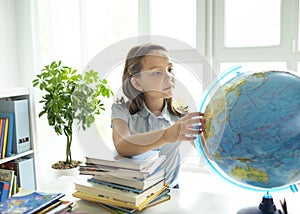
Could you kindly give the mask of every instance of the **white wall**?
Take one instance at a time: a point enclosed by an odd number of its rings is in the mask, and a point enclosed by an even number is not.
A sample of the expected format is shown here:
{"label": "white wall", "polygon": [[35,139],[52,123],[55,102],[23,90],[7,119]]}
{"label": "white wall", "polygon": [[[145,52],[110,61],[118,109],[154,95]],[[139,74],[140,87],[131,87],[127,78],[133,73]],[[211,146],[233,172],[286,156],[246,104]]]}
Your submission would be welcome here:
{"label": "white wall", "polygon": [[7,0],[0,0],[0,46],[0,76],[1,81],[0,88],[5,88],[18,85],[17,64],[18,58],[17,53],[16,24],[16,20],[15,1]]}
{"label": "white wall", "polygon": [[33,42],[34,37],[32,29],[34,28],[32,20],[33,13],[31,8],[32,0],[0,0],[0,49],[0,73],[1,81],[0,88],[23,87],[30,87],[33,76],[35,53]]}

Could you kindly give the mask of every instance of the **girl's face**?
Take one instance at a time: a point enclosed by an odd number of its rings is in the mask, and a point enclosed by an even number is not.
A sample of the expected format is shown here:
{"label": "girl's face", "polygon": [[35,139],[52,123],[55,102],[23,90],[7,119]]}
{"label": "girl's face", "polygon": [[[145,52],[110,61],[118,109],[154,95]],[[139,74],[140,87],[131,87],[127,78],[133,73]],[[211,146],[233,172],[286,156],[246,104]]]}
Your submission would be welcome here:
{"label": "girl's face", "polygon": [[143,58],[143,67],[137,80],[137,81],[141,88],[145,96],[152,98],[168,98],[172,97],[174,88],[175,81],[175,77],[173,73],[173,65],[166,56],[160,55],[148,55]]}

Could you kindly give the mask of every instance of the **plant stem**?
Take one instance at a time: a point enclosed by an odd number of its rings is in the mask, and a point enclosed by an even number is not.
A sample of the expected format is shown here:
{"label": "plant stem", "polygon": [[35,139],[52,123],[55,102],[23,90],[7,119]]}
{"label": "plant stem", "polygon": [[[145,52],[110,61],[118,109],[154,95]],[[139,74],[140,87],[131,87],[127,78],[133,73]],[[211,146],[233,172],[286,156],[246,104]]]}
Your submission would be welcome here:
{"label": "plant stem", "polygon": [[67,140],[66,155],[66,163],[69,164],[72,162],[71,149],[72,138],[72,134],[71,134],[67,136]]}
{"label": "plant stem", "polygon": [[73,120],[69,120],[68,122],[68,126],[66,127],[65,127],[64,131],[67,138],[66,153],[66,164],[71,164],[72,160],[71,152],[72,136],[73,131],[72,128]]}

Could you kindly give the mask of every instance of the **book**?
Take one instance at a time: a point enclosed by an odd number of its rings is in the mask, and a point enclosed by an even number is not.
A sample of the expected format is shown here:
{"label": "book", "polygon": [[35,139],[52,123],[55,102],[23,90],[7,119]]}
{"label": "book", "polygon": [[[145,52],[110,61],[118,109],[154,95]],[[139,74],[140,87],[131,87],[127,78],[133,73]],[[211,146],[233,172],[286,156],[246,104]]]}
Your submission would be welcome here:
{"label": "book", "polygon": [[[105,209],[111,213],[114,214],[130,214],[135,212],[137,210],[135,209],[130,209],[116,206],[102,203],[97,203],[99,206]],[[156,205],[164,202],[170,200],[171,196],[168,194],[170,191],[170,189],[166,189],[161,193],[147,205],[144,209],[155,206]]]}
{"label": "book", "polygon": [[12,197],[11,196],[13,193],[14,174],[14,170],[4,169],[0,169],[0,181],[4,181],[9,182],[10,186],[9,187],[9,192],[8,197]]}
{"label": "book", "polygon": [[[110,205],[101,203],[98,203],[96,204],[113,214],[129,214],[134,213],[138,210],[134,209],[126,209],[121,207],[115,206]],[[171,196],[169,195],[165,195],[156,200],[154,200],[147,205],[144,209],[146,209],[162,203],[167,201],[171,199]]]}
{"label": "book", "polygon": [[6,148],[8,136],[9,120],[8,118],[4,118],[5,122],[4,135],[3,143],[2,148],[1,158],[5,158],[6,154]]}
{"label": "book", "polygon": [[1,136],[0,141],[0,157],[2,157],[2,151],[4,140],[5,128],[6,120],[3,118],[1,118],[2,122],[0,129],[1,127],[1,134],[0,138]]}
{"label": "book", "polygon": [[104,166],[117,167],[121,168],[137,170],[141,170],[145,168],[154,162],[159,156],[160,151],[151,150],[149,151],[139,155],[133,156],[129,158],[121,156],[115,151],[111,154],[114,154],[108,157],[106,155],[105,159],[98,158],[86,157],[86,163],[91,164],[95,164]]}
{"label": "book", "polygon": [[148,204],[146,208],[148,208],[156,205],[162,203],[171,199],[171,196],[169,195],[170,189],[168,189],[170,188],[166,189],[154,199]]}
{"label": "book", "polygon": [[116,177],[121,177],[129,179],[144,179],[153,174],[156,169],[166,160],[166,156],[165,155],[161,155],[146,167],[141,170],[128,169],[117,167],[112,167],[106,166],[90,163],[84,163],[86,164],[80,166],[79,169],[79,173],[85,175],[104,175],[102,176],[108,175]]}
{"label": "book", "polygon": [[19,178],[19,168],[18,164],[15,163],[15,161],[9,161],[11,162],[2,163],[0,166],[1,169],[6,169],[13,170],[15,175],[15,178],[13,188],[13,192],[17,193],[19,189],[20,185]]}
{"label": "book", "polygon": [[135,190],[139,190],[141,191],[146,189],[165,178],[165,171],[163,168],[159,168],[156,172],[149,176],[144,179],[126,178],[120,176],[102,175],[96,175],[89,179],[95,182],[101,183],[105,185],[110,185],[119,188],[125,188],[127,187],[132,189],[133,187]]}
{"label": "book", "polygon": [[61,214],[63,212],[71,211],[75,205],[74,202],[70,201],[60,200],[58,205],[54,207],[53,206],[51,210],[50,208],[51,208],[50,206],[46,213],[47,214],[59,214],[57,213]]}
{"label": "book", "polygon": [[141,203],[137,204],[126,202],[119,200],[114,199],[109,197],[105,197],[98,194],[93,193],[89,193],[78,191],[74,192],[72,195],[83,200],[92,201],[90,202],[102,203],[117,206],[131,209],[135,209],[139,211],[143,210],[146,206],[162,192],[168,187],[164,186],[162,188],[150,195],[143,201]]}
{"label": "book", "polygon": [[1,113],[0,111],[0,118],[8,118],[8,134],[6,148],[6,152],[5,150],[6,155],[4,156],[9,157],[12,155],[13,136],[14,126],[14,113],[9,112],[5,112]]}
{"label": "book", "polygon": [[31,193],[26,195],[20,196],[13,196],[8,199],[0,204],[0,213],[22,213],[31,214],[36,213],[45,208],[56,202],[65,195],[61,193],[49,193],[37,192],[33,192]]}
{"label": "book", "polygon": [[57,200],[57,201],[41,210],[36,213],[39,214],[43,214],[47,213],[55,208],[61,204],[63,202],[61,200]]}
{"label": "book", "polygon": [[164,187],[165,183],[164,179],[155,184],[149,188],[143,191],[138,193],[124,188],[124,189],[114,187],[98,183],[85,181],[75,183],[75,188],[77,191],[94,194],[95,195],[99,195],[105,197],[109,197],[119,201],[128,202],[136,205],[139,204],[152,194],[157,191]]}
{"label": "book", "polygon": [[0,181],[0,202],[3,202],[7,200],[9,195],[9,189],[10,183],[5,181]]}
{"label": "book", "polygon": [[137,209],[132,209],[124,208],[116,206],[106,204],[102,203],[97,203],[97,205],[104,209],[113,214],[130,214],[135,212],[136,210]]}
{"label": "book", "polygon": [[[0,119],[0,149],[3,142],[3,137],[2,133],[3,121],[5,119],[1,118]],[[0,153],[1,155],[1,151]]]}

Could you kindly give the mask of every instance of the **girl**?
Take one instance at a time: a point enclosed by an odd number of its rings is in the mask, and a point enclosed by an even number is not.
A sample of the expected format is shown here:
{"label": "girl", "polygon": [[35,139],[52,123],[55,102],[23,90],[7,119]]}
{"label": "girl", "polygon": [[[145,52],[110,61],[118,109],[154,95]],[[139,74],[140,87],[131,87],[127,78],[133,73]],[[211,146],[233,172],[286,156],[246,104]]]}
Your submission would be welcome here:
{"label": "girl", "polygon": [[203,123],[203,114],[199,112],[187,113],[186,109],[176,107],[172,99],[173,92],[175,81],[172,64],[169,59],[168,52],[165,48],[157,44],[147,43],[132,48],[129,52],[126,59],[122,79],[122,88],[124,93],[128,100],[126,103],[123,98],[112,105],[112,117],[113,139],[116,149],[121,156],[131,156],[140,154],[153,149],[160,150],[160,153],[167,156],[167,160],[162,164],[166,171],[166,180],[169,187],[176,187],[180,163],[180,159],[179,146],[181,141],[194,141],[202,131],[201,129],[195,129],[193,125],[198,125]]}

